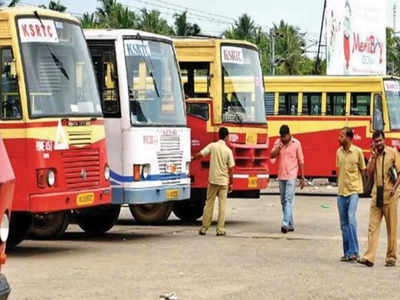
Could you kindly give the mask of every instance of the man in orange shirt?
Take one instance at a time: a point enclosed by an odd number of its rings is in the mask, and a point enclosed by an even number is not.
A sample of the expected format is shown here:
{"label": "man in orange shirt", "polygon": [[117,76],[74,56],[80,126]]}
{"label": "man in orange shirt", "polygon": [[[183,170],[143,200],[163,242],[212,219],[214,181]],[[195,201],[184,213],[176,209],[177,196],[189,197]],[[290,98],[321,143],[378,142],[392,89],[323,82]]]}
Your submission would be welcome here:
{"label": "man in orange shirt", "polygon": [[280,139],[277,139],[271,152],[271,158],[278,158],[278,177],[280,190],[280,194],[283,213],[283,217],[281,229],[281,233],[286,233],[289,231],[294,231],[295,229],[293,218],[293,211],[295,200],[296,178],[297,180],[299,165],[301,173],[300,186],[302,190],[305,184],[304,175],[304,158],[301,144],[298,140],[291,136],[289,128],[287,125],[282,125],[280,129]]}

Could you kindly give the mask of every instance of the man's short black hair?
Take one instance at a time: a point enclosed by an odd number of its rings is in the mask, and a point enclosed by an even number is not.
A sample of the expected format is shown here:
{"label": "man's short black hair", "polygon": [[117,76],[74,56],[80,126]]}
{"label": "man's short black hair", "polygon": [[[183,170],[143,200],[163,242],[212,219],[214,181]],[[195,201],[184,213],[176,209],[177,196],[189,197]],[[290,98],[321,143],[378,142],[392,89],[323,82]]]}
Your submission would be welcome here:
{"label": "man's short black hair", "polygon": [[219,130],[218,135],[219,133],[219,139],[224,140],[229,134],[229,132],[227,128],[225,127],[220,127]]}
{"label": "man's short black hair", "polygon": [[282,125],[280,128],[279,132],[281,137],[288,135],[286,134],[290,134],[290,130],[288,126],[289,125]]}
{"label": "man's short black hair", "polygon": [[382,137],[384,140],[385,138],[385,136],[383,131],[381,130],[375,130],[373,133],[372,138],[373,140],[377,138]]}
{"label": "man's short black hair", "polygon": [[349,127],[343,127],[342,130],[345,131],[346,138],[347,137],[351,139],[353,139],[354,135],[353,129]]}

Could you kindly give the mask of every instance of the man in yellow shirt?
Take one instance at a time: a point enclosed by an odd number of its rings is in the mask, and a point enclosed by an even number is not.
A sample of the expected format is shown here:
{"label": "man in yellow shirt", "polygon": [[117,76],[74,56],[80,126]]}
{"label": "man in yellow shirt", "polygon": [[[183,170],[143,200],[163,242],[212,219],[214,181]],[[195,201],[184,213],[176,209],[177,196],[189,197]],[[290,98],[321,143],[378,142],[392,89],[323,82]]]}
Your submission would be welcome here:
{"label": "man in yellow shirt", "polygon": [[344,256],[341,257],[341,261],[346,262],[356,262],[359,257],[359,247],[357,229],[356,213],[358,202],[359,194],[363,192],[362,176],[366,168],[364,157],[361,149],[352,144],[353,132],[351,128],[346,127],[341,130],[339,137],[339,142],[341,146],[337,151],[338,185],[338,197],[337,202],[342,234]]}
{"label": "man in yellow shirt", "polygon": [[235,165],[231,149],[226,145],[229,135],[228,128],[222,127],[219,130],[219,140],[208,145],[198,153],[192,157],[192,161],[200,157],[204,157],[211,154],[210,161],[209,177],[208,181],[207,196],[203,214],[202,226],[199,232],[200,235],[205,235],[212,222],[215,198],[218,196],[219,204],[219,208],[217,230],[217,236],[222,236],[227,235],[224,228],[225,220],[225,212],[228,189],[231,189],[233,181],[233,167]]}
{"label": "man in yellow shirt", "polygon": [[377,246],[378,245],[381,221],[384,215],[387,231],[387,243],[386,262],[385,266],[391,267],[396,265],[397,255],[397,235],[398,201],[399,195],[397,189],[400,183],[400,177],[396,175],[400,173],[400,158],[396,149],[385,145],[385,137],[383,131],[375,131],[372,136],[373,142],[373,146],[371,152],[371,157],[368,163],[367,170],[369,176],[373,176],[374,180],[374,185],[372,191],[372,198],[370,210],[368,237],[368,248],[359,262],[360,263],[370,267],[374,266]]}

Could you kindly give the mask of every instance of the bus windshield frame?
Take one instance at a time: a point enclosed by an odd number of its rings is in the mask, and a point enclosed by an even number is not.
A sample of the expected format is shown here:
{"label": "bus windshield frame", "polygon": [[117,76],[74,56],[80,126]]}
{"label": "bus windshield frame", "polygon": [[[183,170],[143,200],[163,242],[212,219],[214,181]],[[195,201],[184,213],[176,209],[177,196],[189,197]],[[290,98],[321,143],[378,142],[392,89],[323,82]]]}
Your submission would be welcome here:
{"label": "bus windshield frame", "polygon": [[384,79],[384,87],[387,107],[389,120],[389,125],[391,130],[400,130],[400,80],[396,79]]}
{"label": "bus windshield frame", "polygon": [[[222,113],[222,122],[227,123],[266,124],[266,119],[264,101],[264,83],[259,54],[258,50],[252,46],[226,43],[222,43],[220,47],[221,55]],[[231,92],[229,97],[227,93],[227,87],[231,86]],[[253,91],[246,91],[249,86]],[[242,91],[244,86],[245,92]],[[246,98],[250,95],[250,99]]]}
{"label": "bus windshield frame", "polygon": [[172,41],[167,40],[154,37],[142,36],[138,34],[134,36],[124,36],[123,41],[126,71],[126,76],[129,99],[129,111],[131,126],[146,127],[187,127],[184,103],[184,99],[178,65]]}
{"label": "bus windshield frame", "polygon": [[80,24],[67,19],[45,16],[19,16],[16,20],[20,51],[24,73],[29,114],[31,118],[72,117],[102,117],[101,101],[99,96],[93,67],[88,48]]}

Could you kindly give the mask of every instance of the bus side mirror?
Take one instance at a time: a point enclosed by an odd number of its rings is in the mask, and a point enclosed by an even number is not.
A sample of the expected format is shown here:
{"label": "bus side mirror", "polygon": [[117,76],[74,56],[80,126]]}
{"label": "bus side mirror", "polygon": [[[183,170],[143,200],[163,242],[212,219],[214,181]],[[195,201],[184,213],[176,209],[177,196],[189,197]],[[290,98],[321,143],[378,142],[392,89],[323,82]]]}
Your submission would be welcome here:
{"label": "bus side mirror", "polygon": [[13,79],[17,79],[16,63],[16,61],[14,58],[10,63],[10,78]]}

